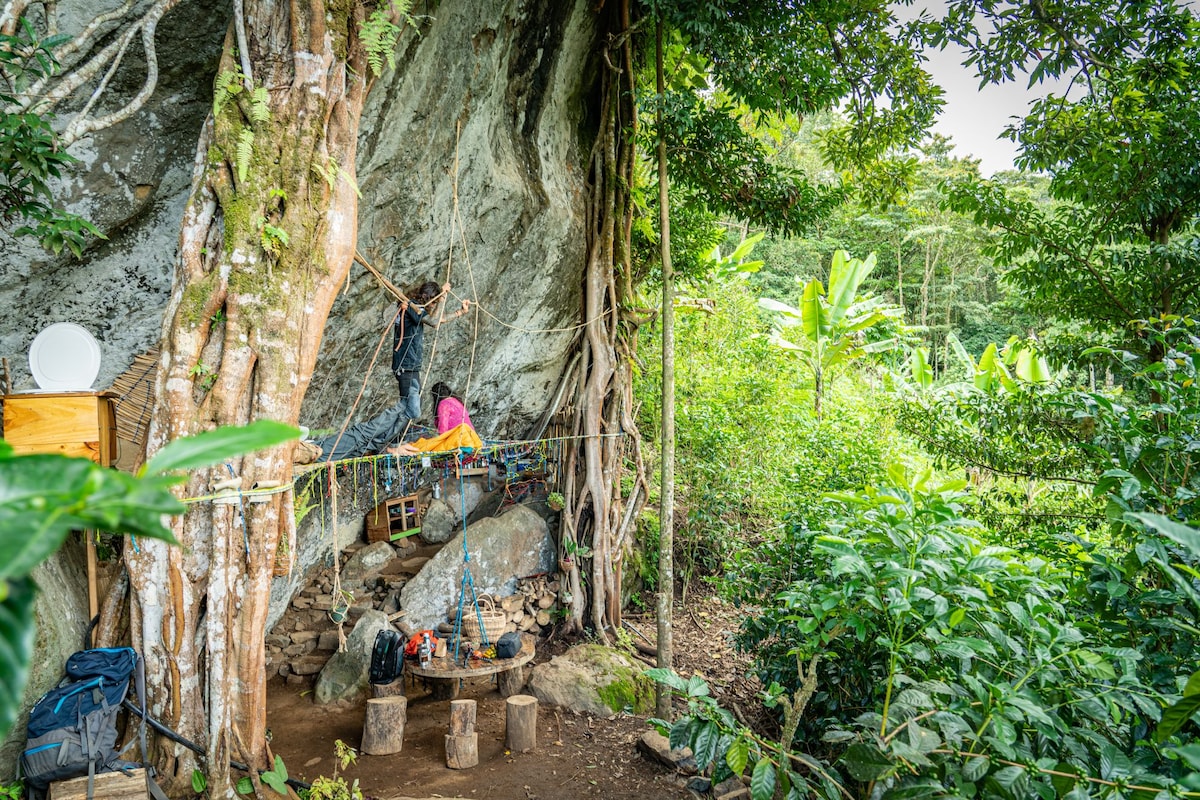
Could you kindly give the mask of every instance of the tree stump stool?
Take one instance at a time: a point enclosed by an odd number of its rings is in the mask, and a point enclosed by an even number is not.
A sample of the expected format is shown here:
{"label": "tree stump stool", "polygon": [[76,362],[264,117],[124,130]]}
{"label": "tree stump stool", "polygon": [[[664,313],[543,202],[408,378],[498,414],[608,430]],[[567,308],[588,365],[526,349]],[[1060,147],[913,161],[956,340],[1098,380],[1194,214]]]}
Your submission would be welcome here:
{"label": "tree stump stool", "polygon": [[517,694],[506,698],[506,747],[512,752],[533,750],[536,746],[536,739],[538,700],[534,696]]}
{"label": "tree stump stool", "polygon": [[388,696],[368,699],[362,739],[362,752],[371,755],[387,755],[401,752],[407,711],[407,698],[402,695]]}
{"label": "tree stump stool", "polygon": [[449,732],[445,737],[447,767],[454,769],[464,769],[476,766],[479,760],[478,751],[478,735],[475,729],[477,710],[476,700],[453,700],[450,704],[450,715]]}

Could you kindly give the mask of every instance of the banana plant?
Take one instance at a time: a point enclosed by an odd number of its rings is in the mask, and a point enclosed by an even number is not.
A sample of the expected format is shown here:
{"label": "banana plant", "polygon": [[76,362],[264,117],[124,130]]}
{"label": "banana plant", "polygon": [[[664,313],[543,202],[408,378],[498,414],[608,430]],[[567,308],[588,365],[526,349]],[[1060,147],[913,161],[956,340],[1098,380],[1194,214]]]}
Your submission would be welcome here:
{"label": "banana plant", "polygon": [[[814,377],[814,411],[817,418],[821,418],[824,389],[831,370],[840,365],[871,354],[896,349],[901,343],[899,336],[869,342],[865,334],[870,329],[887,322],[900,323],[904,310],[877,297],[860,297],[858,293],[862,283],[875,267],[876,259],[874,252],[865,259],[853,258],[844,250],[834,252],[829,278],[828,293],[818,278],[812,278],[804,285],[799,308],[768,298],[762,298],[757,302],[760,307],[777,314],[776,328],[769,338],[774,344],[796,355],[803,368]],[[798,329],[803,337],[803,341],[794,341],[784,334],[790,329]]]}
{"label": "banana plant", "polygon": [[1020,383],[1032,384],[1050,382],[1053,378],[1053,373],[1046,360],[1031,343],[1014,336],[1010,338],[1002,350],[994,343],[989,343],[977,363],[954,334],[950,332],[945,339],[949,348],[964,366],[975,388],[986,393],[994,394],[1001,390],[1014,393]]}

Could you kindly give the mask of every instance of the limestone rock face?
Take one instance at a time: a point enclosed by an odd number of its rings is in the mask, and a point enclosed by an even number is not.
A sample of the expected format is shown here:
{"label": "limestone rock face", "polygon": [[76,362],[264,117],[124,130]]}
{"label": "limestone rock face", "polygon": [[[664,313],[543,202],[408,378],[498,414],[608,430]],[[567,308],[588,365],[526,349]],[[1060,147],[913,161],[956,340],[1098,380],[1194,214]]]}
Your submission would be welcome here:
{"label": "limestone rock face", "polygon": [[627,709],[637,713],[646,713],[654,707],[654,690],[652,682],[642,674],[644,667],[638,662],[622,652],[596,644],[584,644],[572,648],[565,653],[535,667],[528,682],[529,691],[544,703],[572,711],[607,717]]}
{"label": "limestone rock face", "polygon": [[315,702],[320,705],[354,699],[364,695],[367,689],[370,662],[376,634],[389,626],[386,615],[381,612],[372,609],[365,611],[347,638],[346,651],[334,654],[321,671],[315,685],[314,696]]}
{"label": "limestone rock face", "polygon": [[[586,163],[591,142],[584,138],[587,90],[597,74],[593,4],[579,0],[450,0],[438,4],[435,18],[418,37],[406,34],[395,71],[382,77],[373,89],[364,112],[357,177],[363,194],[359,223],[359,251],[401,287],[429,279],[453,284],[450,311],[461,297],[480,302],[480,311],[426,332],[423,414],[430,419],[428,387],[440,379],[465,394],[475,426],[483,436],[519,437],[552,396],[578,324],[585,250]],[[335,303],[301,422],[320,422],[347,404],[346,386],[359,386],[392,304],[371,276],[356,268],[348,288]],[[384,363],[376,367],[359,415],[370,415],[394,401],[398,387]]]}
{"label": "limestone rock face", "polygon": [[[508,596],[516,590],[518,578],[555,568],[555,547],[545,522],[534,512],[523,506],[517,506],[500,517],[483,519],[469,526],[465,533],[472,577],[476,592]],[[457,609],[464,566],[463,543],[464,533],[460,531],[403,587],[400,606],[406,611],[405,620],[416,629],[433,629]]]}
{"label": "limestone rock face", "polygon": [[[454,307],[463,297],[478,301],[481,311],[427,332],[425,388],[442,379],[465,396],[480,434],[519,439],[553,394],[578,324],[586,239],[585,214],[589,97],[597,75],[595,14],[586,0],[445,0],[423,23],[420,37],[410,30],[400,41],[397,68],[376,80],[361,122],[356,180],[361,190],[358,250],[400,287],[429,278],[454,285]],[[95,222],[109,238],[90,245],[82,260],[51,256],[29,241],[0,237],[0,307],[22,310],[0,316],[0,354],[10,358],[16,390],[34,389],[26,354],[35,335],[51,322],[83,323],[101,343],[102,365],[94,389],[104,389],[159,339],[174,268],[183,209],[190,189],[198,133],[211,106],[212,85],[231,4],[183,0],[159,23],[159,86],[145,109],[131,120],[71,147],[81,162],[65,176],[59,193],[68,209]],[[366,419],[394,402],[398,390],[385,356],[370,371],[371,356],[395,305],[358,266],[330,315],[313,381],[300,420],[313,429],[340,426],[368,372],[370,377],[355,417]],[[114,7],[112,0],[65,0],[55,6],[65,33]],[[142,73],[131,53],[113,85],[125,97],[137,90]]]}
{"label": "limestone rock face", "polygon": [[[69,209],[97,225],[109,239],[94,241],[79,261],[68,254],[55,257],[27,238],[15,240],[0,232],[0,307],[21,311],[0,315],[0,354],[9,358],[17,391],[35,388],[27,363],[28,348],[39,330],[55,322],[76,322],[87,328],[100,343],[102,363],[94,388],[103,389],[131,365],[133,357],[154,345],[160,339],[163,311],[169,295],[184,205],[191,188],[192,169],[200,128],[211,107],[212,85],[231,6],[229,2],[206,3],[188,0],[164,16],[159,25],[159,85],[147,105],[131,119],[74,144],[68,151],[80,160],[55,186],[55,194]],[[57,6],[62,32],[73,32],[118,4],[104,0],[69,0]],[[131,48],[111,89],[114,98],[128,98],[139,89],[144,70],[139,48]]]}

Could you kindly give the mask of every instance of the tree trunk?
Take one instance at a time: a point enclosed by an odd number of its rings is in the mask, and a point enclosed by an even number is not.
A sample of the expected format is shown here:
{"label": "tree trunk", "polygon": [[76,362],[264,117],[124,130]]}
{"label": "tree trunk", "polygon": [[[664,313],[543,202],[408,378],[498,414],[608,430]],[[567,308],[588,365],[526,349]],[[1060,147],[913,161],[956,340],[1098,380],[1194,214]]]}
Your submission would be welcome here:
{"label": "tree trunk", "polygon": [[[630,242],[633,212],[628,192],[633,185],[634,139],[636,132],[632,52],[629,36],[629,2],[622,0],[604,7],[604,23],[609,33],[600,90],[600,126],[591,156],[587,259],[584,277],[584,330],[578,383],[573,401],[576,443],[568,448],[564,471],[564,548],[573,560],[566,573],[572,601],[567,631],[582,632],[588,621],[603,642],[620,626],[620,567],[625,544],[647,495],[636,424],[632,417],[632,384],[631,355],[637,324],[620,317],[621,300],[632,293]],[[629,498],[622,496],[621,478],[626,460],[634,463],[637,475]],[[590,556],[572,555],[590,542]],[[580,575],[587,566],[592,574],[587,586]]]}
{"label": "tree trunk", "polygon": [[[669,670],[673,665],[673,526],[675,441],[674,434],[674,287],[670,243],[668,180],[666,144],[663,132],[663,112],[660,104],[657,113],[658,137],[657,148],[660,218],[660,244],[662,279],[662,397],[660,533],[658,559],[657,634],[657,666]],[[662,20],[660,15],[656,25],[656,89],[660,98],[665,96]],[[660,682],[656,687],[656,713],[660,719],[672,719],[670,690]]]}
{"label": "tree trunk", "polygon": [[[329,308],[351,265],[356,237],[357,196],[353,178],[359,118],[366,90],[367,67],[358,36],[360,5],[243,0],[243,16],[227,35],[217,85],[245,86],[206,123],[197,151],[192,195],[184,216],[174,287],[166,317],[148,449],[151,453],[170,440],[221,425],[236,425],[263,418],[295,423],[309,383]],[[264,641],[270,583],[281,538],[295,553],[292,497],[281,493],[265,503],[242,506],[196,503],[171,523],[180,548],[145,540],[125,549],[133,593],[133,639],[146,661],[152,715],[193,741],[206,743],[207,764],[181,748],[160,754],[159,767],[170,794],[183,794],[197,766],[207,775],[210,797],[233,797],[230,757],[255,766],[267,766]],[[184,491],[190,496],[206,495],[211,484],[235,474],[247,488],[257,480],[292,481],[291,444],[191,475]]]}

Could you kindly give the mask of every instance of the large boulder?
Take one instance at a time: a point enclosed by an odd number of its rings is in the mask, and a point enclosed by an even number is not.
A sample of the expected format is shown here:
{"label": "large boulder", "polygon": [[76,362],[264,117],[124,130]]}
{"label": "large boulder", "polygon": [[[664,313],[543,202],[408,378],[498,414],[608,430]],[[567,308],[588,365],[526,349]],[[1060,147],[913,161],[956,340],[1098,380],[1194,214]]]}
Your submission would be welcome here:
{"label": "large boulder", "polygon": [[464,510],[468,519],[487,496],[483,483],[475,478],[461,481],[445,481],[444,493],[441,498],[433,499],[422,518],[421,537],[425,542],[432,544],[445,543],[456,531],[461,530]]}
{"label": "large boulder", "polygon": [[528,690],[542,702],[567,710],[607,717],[623,711],[646,713],[653,709],[655,695],[653,682],[643,674],[645,668],[641,663],[624,653],[598,644],[584,644],[572,648],[565,653],[535,667],[528,682]]}
{"label": "large boulder", "polygon": [[341,581],[348,583],[366,583],[379,576],[388,565],[396,556],[396,551],[389,542],[381,541],[369,544],[357,551],[346,563],[341,572]]}
{"label": "large boulder", "polygon": [[365,694],[368,686],[368,677],[372,652],[377,633],[389,627],[387,616],[377,610],[368,610],[361,617],[347,638],[345,652],[334,653],[320,673],[314,691],[315,702],[319,705],[355,699]]}
{"label": "large boulder", "polygon": [[547,526],[538,514],[524,506],[516,506],[504,515],[478,521],[452,538],[404,587],[401,594],[401,604],[406,613],[406,620],[417,629],[431,629],[452,615],[457,607],[464,570],[463,540],[465,536],[472,580],[477,593],[509,595],[516,591],[518,578],[553,570],[556,564],[555,546]]}

